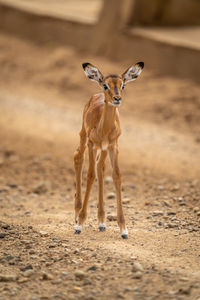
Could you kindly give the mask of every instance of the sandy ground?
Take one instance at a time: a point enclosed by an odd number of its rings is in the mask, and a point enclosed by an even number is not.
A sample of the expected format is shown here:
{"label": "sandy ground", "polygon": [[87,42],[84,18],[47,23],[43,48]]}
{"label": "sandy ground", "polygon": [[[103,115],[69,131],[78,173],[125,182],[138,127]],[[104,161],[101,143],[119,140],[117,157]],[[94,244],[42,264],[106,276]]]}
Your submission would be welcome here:
{"label": "sandy ground", "polygon": [[[98,57],[88,57],[86,53],[77,53],[71,48],[63,48],[47,44],[42,46],[14,38],[0,33],[0,211],[0,300],[15,299],[41,300],[50,299],[191,299],[200,299],[200,245],[199,241],[200,223],[200,185],[199,176],[200,154],[199,148],[200,142],[199,112],[200,104],[200,88],[191,81],[171,78],[156,77],[146,69],[138,80],[127,86],[120,112],[123,133],[119,140],[121,169],[123,177],[123,185],[122,190],[125,214],[129,231],[129,240],[122,240],[116,222],[107,220],[107,229],[105,233],[98,232],[97,216],[97,183],[95,183],[89,204],[87,221],[81,235],[74,235],[74,221],[73,204],[75,189],[73,162],[73,153],[78,144],[78,133],[80,129],[82,109],[88,98],[100,88],[86,79],[80,65],[84,61],[90,61],[100,67],[103,73],[123,72],[127,65],[111,62]],[[114,189],[110,176],[110,168],[108,164],[106,175],[105,194],[107,216],[116,217],[116,201],[107,197]],[[87,163],[87,157],[83,182],[84,188]]]}

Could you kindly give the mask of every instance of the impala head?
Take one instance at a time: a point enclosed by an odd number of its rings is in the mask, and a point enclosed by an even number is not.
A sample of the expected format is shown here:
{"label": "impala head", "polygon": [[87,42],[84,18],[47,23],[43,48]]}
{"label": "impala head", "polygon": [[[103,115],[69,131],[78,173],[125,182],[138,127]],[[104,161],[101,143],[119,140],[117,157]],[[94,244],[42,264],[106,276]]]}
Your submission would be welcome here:
{"label": "impala head", "polygon": [[127,69],[121,76],[117,75],[109,75],[105,77],[101,73],[98,68],[87,62],[82,64],[84,71],[86,75],[90,80],[95,81],[104,89],[105,97],[105,102],[108,102],[114,106],[120,106],[121,103],[121,99],[122,91],[127,83],[134,80],[139,76],[142,71],[144,64],[143,62],[139,62],[132,66]]}

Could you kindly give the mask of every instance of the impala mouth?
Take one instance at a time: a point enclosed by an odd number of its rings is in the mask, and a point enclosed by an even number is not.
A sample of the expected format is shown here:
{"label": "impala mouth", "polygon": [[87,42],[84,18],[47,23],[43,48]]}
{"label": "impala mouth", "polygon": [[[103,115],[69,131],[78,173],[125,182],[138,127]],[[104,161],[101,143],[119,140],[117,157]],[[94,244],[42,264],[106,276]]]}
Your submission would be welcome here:
{"label": "impala mouth", "polygon": [[113,105],[116,106],[120,106],[121,105],[121,101],[119,100],[114,100]]}
{"label": "impala mouth", "polygon": [[121,104],[121,97],[119,96],[114,96],[113,99],[113,105],[116,106],[120,106]]}

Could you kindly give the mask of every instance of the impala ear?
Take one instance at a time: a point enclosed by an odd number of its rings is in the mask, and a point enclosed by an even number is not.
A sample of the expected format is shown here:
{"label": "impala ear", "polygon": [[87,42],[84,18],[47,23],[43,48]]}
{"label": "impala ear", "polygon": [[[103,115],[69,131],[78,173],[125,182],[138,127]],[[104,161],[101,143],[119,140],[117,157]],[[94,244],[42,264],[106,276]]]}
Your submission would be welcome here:
{"label": "impala ear", "polygon": [[137,78],[140,74],[141,73],[143,68],[144,68],[144,62],[139,62],[129,68],[122,74],[122,78],[124,82],[124,84],[125,84],[136,79],[137,79]]}
{"label": "impala ear", "polygon": [[103,77],[104,77],[101,72],[100,72],[98,68],[97,68],[91,64],[87,62],[85,63],[83,63],[82,66],[86,75],[90,80],[95,81],[99,83],[101,85],[103,81]]}

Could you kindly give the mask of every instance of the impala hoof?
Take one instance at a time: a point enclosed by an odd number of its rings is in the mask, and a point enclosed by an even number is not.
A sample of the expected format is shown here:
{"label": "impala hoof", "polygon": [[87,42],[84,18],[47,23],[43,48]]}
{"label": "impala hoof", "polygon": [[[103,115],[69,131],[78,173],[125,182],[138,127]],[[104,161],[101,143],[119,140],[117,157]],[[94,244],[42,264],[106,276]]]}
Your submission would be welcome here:
{"label": "impala hoof", "polygon": [[76,225],[75,228],[75,232],[73,233],[77,234],[80,234],[82,229],[80,225]]}
{"label": "impala hoof", "polygon": [[104,232],[106,229],[106,225],[102,223],[100,224],[99,225],[99,230],[100,232]]}
{"label": "impala hoof", "polygon": [[123,234],[122,237],[124,239],[128,239],[128,234]]}
{"label": "impala hoof", "polygon": [[129,230],[126,229],[122,230],[122,231],[121,235],[123,239],[128,239],[128,231]]}

